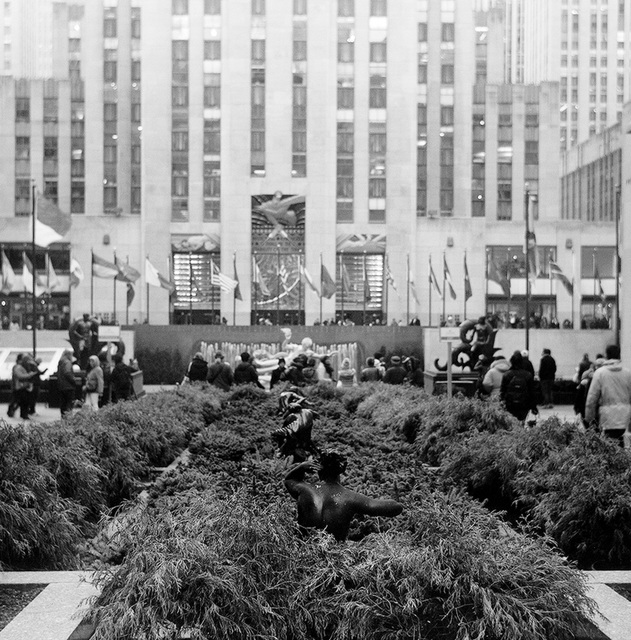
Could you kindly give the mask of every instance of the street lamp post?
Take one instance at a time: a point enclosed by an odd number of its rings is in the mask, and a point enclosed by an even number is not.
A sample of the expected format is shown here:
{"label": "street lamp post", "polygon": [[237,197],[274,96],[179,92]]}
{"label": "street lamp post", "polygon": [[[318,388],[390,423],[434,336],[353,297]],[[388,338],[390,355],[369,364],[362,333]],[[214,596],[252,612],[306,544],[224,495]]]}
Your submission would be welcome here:
{"label": "street lamp post", "polygon": [[530,193],[527,184],[524,198],[525,216],[525,251],[526,263],[525,267],[526,285],[525,314],[525,349],[529,351],[530,308],[530,281],[529,277],[530,253],[530,239],[529,216],[529,207]]}
{"label": "street lamp post", "polygon": [[620,348],[620,313],[619,304],[620,282],[620,261],[619,238],[621,199],[621,187],[618,183],[616,187],[615,220],[615,302],[616,306],[615,317],[615,344]]}

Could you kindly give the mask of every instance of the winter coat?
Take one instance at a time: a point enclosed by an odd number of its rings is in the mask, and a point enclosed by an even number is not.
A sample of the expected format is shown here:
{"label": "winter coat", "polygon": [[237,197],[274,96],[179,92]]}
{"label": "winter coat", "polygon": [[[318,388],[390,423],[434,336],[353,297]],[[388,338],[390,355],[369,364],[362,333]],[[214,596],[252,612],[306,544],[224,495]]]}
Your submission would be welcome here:
{"label": "winter coat", "polygon": [[236,366],[234,373],[234,384],[245,384],[252,383],[261,388],[265,388],[259,381],[257,372],[254,366],[248,362],[248,363],[242,362]]}
{"label": "winter coat", "polygon": [[231,367],[226,363],[220,362],[216,362],[209,367],[207,378],[208,382],[222,390],[229,391],[233,383],[233,373]]}
{"label": "winter coat", "polygon": [[631,371],[623,367],[620,360],[607,360],[604,365],[595,371],[589,389],[587,396],[585,411],[585,420],[589,424],[596,419],[602,431],[613,429],[628,429],[631,417]]}
{"label": "winter coat", "polygon": [[57,385],[59,390],[66,391],[74,391],[76,387],[76,383],[74,377],[72,361],[69,357],[62,356],[59,362],[57,370]]}
{"label": "winter coat", "polygon": [[[524,421],[530,410],[534,413],[538,413],[536,402],[534,379],[530,372],[524,369],[516,369],[511,367],[502,378],[500,390],[500,399],[504,403],[507,410],[519,420]],[[510,396],[511,380],[515,378],[521,378],[525,386],[525,397],[517,404],[511,402],[509,396]]]}
{"label": "winter coat", "polygon": [[380,370],[376,367],[367,367],[362,369],[360,377],[360,382],[373,382],[381,380],[381,375]]}
{"label": "winter coat", "polygon": [[87,392],[92,393],[98,393],[98,395],[102,395],[104,390],[104,380],[103,371],[100,366],[96,366],[89,370],[87,374],[85,385]]}
{"label": "winter coat", "polygon": [[208,373],[208,365],[206,361],[202,359],[198,358],[194,358],[189,365],[187,373],[188,377],[191,382],[196,381],[205,381],[207,377]]}
{"label": "winter coat", "polygon": [[540,361],[539,372],[539,376],[540,380],[554,380],[555,378],[557,368],[556,363],[554,359],[551,355],[547,354],[542,357]]}
{"label": "winter coat", "polygon": [[387,369],[383,378],[384,383],[399,385],[404,383],[406,379],[408,373],[403,366],[395,365]]}
{"label": "winter coat", "polygon": [[348,369],[341,368],[338,373],[338,386],[343,387],[351,387],[356,385],[356,372],[354,368]]}
{"label": "winter coat", "polygon": [[493,362],[483,379],[482,384],[484,391],[493,399],[499,399],[501,384],[505,373],[509,370],[510,366],[506,359],[502,358]]}

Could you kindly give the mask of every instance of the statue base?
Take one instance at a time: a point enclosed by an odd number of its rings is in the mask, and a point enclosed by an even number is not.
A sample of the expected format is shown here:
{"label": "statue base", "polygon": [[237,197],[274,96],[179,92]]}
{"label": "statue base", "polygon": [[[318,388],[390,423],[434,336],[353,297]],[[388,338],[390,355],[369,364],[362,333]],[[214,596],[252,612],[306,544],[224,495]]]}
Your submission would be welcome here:
{"label": "statue base", "polygon": [[[466,397],[474,397],[478,378],[477,374],[471,373],[458,373],[452,372],[452,385],[453,395],[460,394]],[[424,371],[424,388],[427,393],[431,395],[447,395],[447,372],[429,371]]]}

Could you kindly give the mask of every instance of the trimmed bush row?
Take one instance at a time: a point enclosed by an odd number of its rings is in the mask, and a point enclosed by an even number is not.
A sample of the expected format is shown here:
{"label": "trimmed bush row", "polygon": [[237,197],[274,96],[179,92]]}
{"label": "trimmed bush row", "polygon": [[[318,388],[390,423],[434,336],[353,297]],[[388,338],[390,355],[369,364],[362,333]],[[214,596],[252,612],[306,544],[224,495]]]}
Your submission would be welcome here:
{"label": "trimmed bush row", "polygon": [[78,567],[79,544],[96,533],[96,523],[103,514],[137,494],[139,482],[151,479],[151,467],[168,465],[188,443],[191,437],[220,414],[220,401],[196,392],[183,390],[164,394],[149,395],[135,402],[125,402],[105,408],[97,413],[82,411],[65,421],[47,425],[10,425],[0,422],[0,566],[7,568],[46,569]]}
{"label": "trimmed bush row", "polygon": [[345,485],[373,496],[392,496],[405,503],[405,512],[397,518],[357,520],[352,527],[351,542],[339,544],[323,533],[302,538],[296,528],[293,502],[282,486],[287,463],[275,457],[269,434],[278,425],[277,396],[246,387],[223,397],[221,418],[191,439],[189,466],[172,471],[156,483],[148,509],[131,517],[121,536],[122,564],[99,574],[102,593],[91,610],[97,626],[95,640],[117,637],[154,638],[191,638],[366,639],[390,637],[438,640],[474,638],[528,640],[573,638],[573,626],[580,614],[592,611],[584,578],[551,548],[547,539],[509,531],[498,518],[461,491],[439,491],[440,476],[422,464],[421,434],[428,430],[436,439],[427,454],[439,459],[448,453],[447,439],[469,437],[482,426],[498,432],[510,429],[513,423],[497,407],[431,398],[413,390],[366,386],[342,392],[322,384],[306,390],[321,416],[313,431],[320,446],[333,446],[350,454]]}

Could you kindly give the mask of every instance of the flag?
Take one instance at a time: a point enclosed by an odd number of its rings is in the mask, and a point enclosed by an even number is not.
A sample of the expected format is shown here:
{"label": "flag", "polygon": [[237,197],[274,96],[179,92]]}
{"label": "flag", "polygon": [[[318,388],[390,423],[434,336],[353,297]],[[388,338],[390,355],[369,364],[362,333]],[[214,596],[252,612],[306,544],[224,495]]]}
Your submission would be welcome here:
{"label": "flag", "polygon": [[342,293],[346,294],[350,293],[351,289],[351,282],[346,265],[342,261],[341,266],[341,273]]}
{"label": "flag", "polygon": [[175,284],[160,274],[158,270],[153,265],[146,257],[145,268],[145,280],[147,285],[158,287],[166,289],[172,294],[175,290]]}
{"label": "flag", "polygon": [[122,281],[129,283],[133,283],[137,281],[140,277],[140,272],[134,268],[130,266],[128,262],[124,262],[115,255],[115,264],[118,269],[119,273],[116,277],[117,280]]}
{"label": "flag", "polygon": [[15,274],[9,261],[4,250],[2,252],[2,277],[0,293],[7,295],[11,290],[12,292],[15,282]]}
{"label": "flag", "polygon": [[449,288],[450,297],[455,300],[457,296],[452,281],[449,269],[446,260],[445,254],[443,254],[444,262],[444,279]]}
{"label": "flag", "polygon": [[599,273],[598,268],[596,264],[594,264],[594,279],[597,283],[598,290],[598,294],[600,298],[603,305],[606,303],[606,296]]}
{"label": "flag", "polygon": [[[35,244],[41,247],[47,247],[52,243],[61,241],[71,227],[71,216],[61,211],[56,204],[49,200],[38,194],[36,200],[35,239]],[[33,218],[31,217],[29,221],[29,227],[32,235]]]}
{"label": "flag", "polygon": [[211,266],[212,270],[211,277],[211,281],[212,285],[219,286],[225,292],[233,293],[239,283],[237,281],[222,273],[220,271],[217,265],[211,259]]}
{"label": "flag", "polygon": [[234,298],[242,301],[243,300],[239,284],[239,279],[237,274],[236,261],[236,252],[233,256],[233,265],[234,279],[237,283],[234,289]]}
{"label": "flag", "polygon": [[467,263],[466,256],[465,252],[464,261],[464,293],[465,301],[472,297],[473,294],[471,284]]}
{"label": "flag", "polygon": [[490,258],[488,265],[488,279],[493,281],[499,284],[503,291],[506,296],[511,296],[511,289],[510,282],[506,274],[497,264],[494,259]]}
{"label": "flag", "polygon": [[75,287],[79,285],[83,281],[84,277],[84,273],[80,265],[76,259],[72,258],[70,265],[70,287]]}
{"label": "flag", "polygon": [[411,269],[409,270],[408,281],[410,291],[414,300],[417,305],[420,305],[420,302],[417,293]]}
{"label": "flag", "polygon": [[332,297],[336,292],[336,285],[325,266],[322,263],[321,268],[321,282],[322,296],[328,299]]}
{"label": "flag", "polygon": [[371,293],[370,284],[367,273],[365,256],[364,255],[363,264],[363,274],[364,296],[364,300],[368,302],[371,300]]}
{"label": "flag", "polygon": [[525,253],[527,258],[527,276],[531,283],[532,284],[537,277],[540,270],[539,267],[538,250],[536,242],[536,237],[534,231],[528,231],[526,241]]}
{"label": "flag", "polygon": [[392,287],[395,292],[397,292],[397,287],[395,282],[391,271],[389,266],[389,262],[386,259],[386,266],[385,264],[386,272],[386,277],[387,285],[388,283]]}
{"label": "flag", "polygon": [[92,252],[92,275],[101,278],[116,278],[119,274],[119,268],[113,263],[101,258]]}
{"label": "flag", "polygon": [[314,292],[320,297],[320,293],[315,284],[311,276],[305,267],[301,263],[299,267],[301,274],[303,278]]}
{"label": "flag", "polygon": [[53,267],[52,262],[50,259],[50,255],[46,254],[47,272],[47,284],[46,288],[49,293],[60,286],[60,281]]}
{"label": "flag", "polygon": [[[31,261],[24,251],[23,254],[23,269],[22,276],[24,289],[29,293],[33,293],[33,284],[32,280],[33,276],[33,266]],[[46,286],[39,275],[37,276],[35,286],[35,295],[38,297],[46,292]]]}
{"label": "flag", "polygon": [[562,271],[558,264],[554,260],[549,260],[550,277],[558,280],[562,283],[569,294],[573,296],[573,284]]}
{"label": "flag", "polygon": [[270,296],[271,294],[262,276],[260,269],[256,260],[256,258],[253,258],[253,281],[255,286],[259,289],[260,293],[264,296]]}
{"label": "flag", "polygon": [[135,295],[135,289],[132,283],[131,282],[127,282],[127,286],[126,297],[127,307],[129,307],[132,303],[134,299]]}
{"label": "flag", "polygon": [[438,296],[442,299],[442,293],[430,259],[429,274],[429,282],[436,292]]}

